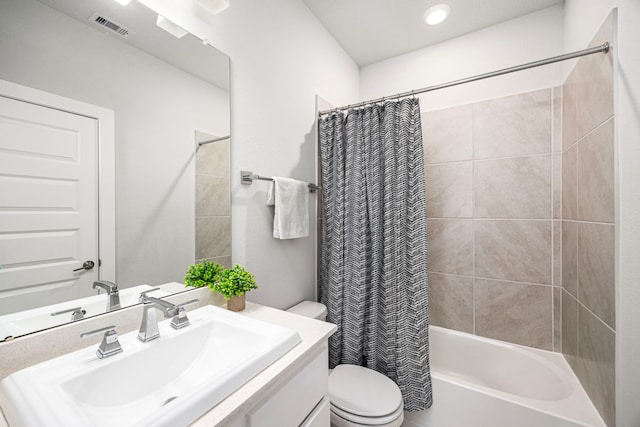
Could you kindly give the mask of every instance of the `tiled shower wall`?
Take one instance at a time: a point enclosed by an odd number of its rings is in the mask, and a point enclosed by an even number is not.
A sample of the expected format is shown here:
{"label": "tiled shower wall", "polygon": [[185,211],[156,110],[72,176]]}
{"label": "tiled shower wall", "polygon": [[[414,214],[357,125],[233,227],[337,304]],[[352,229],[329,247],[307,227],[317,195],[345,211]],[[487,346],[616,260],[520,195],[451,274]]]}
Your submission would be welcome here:
{"label": "tiled shower wall", "polygon": [[[422,114],[427,197],[428,258],[431,324],[563,353],[608,426],[615,426],[615,234],[613,58],[611,53],[582,57],[562,88],[548,89]],[[613,41],[614,16],[609,16],[590,46]]]}
{"label": "tiled shower wall", "polygon": [[[563,261],[562,290],[562,351],[593,402],[609,426],[615,426],[615,227],[614,176],[614,123],[613,52],[581,58],[563,86],[563,141],[562,164],[563,170],[562,227]],[[591,46],[613,41],[614,16],[610,15],[597,33]]]}
{"label": "tiled shower wall", "polygon": [[[428,261],[431,323],[437,325],[511,342],[549,350],[554,349],[554,299],[559,310],[561,211],[561,130],[560,126],[561,100],[559,87],[511,96],[443,110],[423,113],[422,118],[426,176]],[[555,338],[559,343],[558,330]]]}
{"label": "tiled shower wall", "polygon": [[[230,200],[230,138],[199,146],[196,153],[196,261],[204,259],[213,260],[228,268],[231,267],[231,223]],[[216,136],[196,131],[196,142],[214,139]]]}

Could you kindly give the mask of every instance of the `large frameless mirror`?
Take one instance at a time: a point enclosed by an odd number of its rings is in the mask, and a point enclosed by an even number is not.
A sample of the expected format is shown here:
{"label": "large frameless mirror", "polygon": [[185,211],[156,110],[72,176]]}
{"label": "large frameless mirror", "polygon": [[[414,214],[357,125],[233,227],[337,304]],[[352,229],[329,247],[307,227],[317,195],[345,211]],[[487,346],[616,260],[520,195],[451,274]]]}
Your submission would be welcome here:
{"label": "large frameless mirror", "polygon": [[[214,259],[226,265],[231,265],[231,228],[229,196],[229,58],[213,47],[159,18],[157,14],[135,1],[123,6],[111,0],[3,0],[0,4],[0,80],[76,102],[82,107],[112,112],[113,190],[115,194],[115,229],[101,228],[99,200],[105,177],[100,171],[104,124],[75,111],[70,112],[0,95],[0,341],[135,304],[141,292],[157,287],[156,296],[185,291],[181,282],[189,265],[202,258]],[[115,242],[114,258],[105,262],[99,243],[108,236]],[[117,283],[118,303],[104,293],[112,292],[104,279]],[[110,276],[99,272],[110,267]]]}

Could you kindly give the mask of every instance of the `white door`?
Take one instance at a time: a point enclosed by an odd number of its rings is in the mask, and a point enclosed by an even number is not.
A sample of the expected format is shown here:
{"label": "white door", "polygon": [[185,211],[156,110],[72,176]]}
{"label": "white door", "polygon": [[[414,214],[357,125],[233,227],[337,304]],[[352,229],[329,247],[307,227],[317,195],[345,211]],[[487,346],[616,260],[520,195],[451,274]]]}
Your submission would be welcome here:
{"label": "white door", "polygon": [[[98,279],[98,186],[97,157],[98,125],[95,119],[0,96],[0,315],[96,294],[91,286],[93,281]],[[93,268],[73,271],[82,267],[84,262],[95,263]]]}

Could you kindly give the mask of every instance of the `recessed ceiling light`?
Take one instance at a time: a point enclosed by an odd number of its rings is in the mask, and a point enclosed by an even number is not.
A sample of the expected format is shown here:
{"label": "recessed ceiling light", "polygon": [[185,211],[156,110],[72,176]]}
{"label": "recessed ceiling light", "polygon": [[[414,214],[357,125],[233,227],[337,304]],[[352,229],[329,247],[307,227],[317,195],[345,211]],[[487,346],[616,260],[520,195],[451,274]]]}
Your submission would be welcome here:
{"label": "recessed ceiling light", "polygon": [[130,0],[113,0],[120,4],[124,6],[125,6],[132,1]]}
{"label": "recessed ceiling light", "polygon": [[438,4],[427,9],[423,16],[424,21],[429,25],[435,25],[439,24],[445,20],[448,16],[451,10],[449,6],[445,4]]}

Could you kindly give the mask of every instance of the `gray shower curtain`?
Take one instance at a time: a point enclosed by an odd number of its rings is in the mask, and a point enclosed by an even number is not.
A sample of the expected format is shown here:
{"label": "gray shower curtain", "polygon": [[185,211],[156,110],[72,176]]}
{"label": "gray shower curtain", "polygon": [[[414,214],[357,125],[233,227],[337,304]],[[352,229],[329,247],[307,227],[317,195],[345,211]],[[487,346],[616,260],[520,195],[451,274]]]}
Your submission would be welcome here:
{"label": "gray shower curtain", "polygon": [[406,99],[349,111],[347,115],[338,112],[322,118],[319,124],[321,161],[322,210],[320,299],[328,308],[328,321],[337,324],[337,332],[329,339],[330,367],[340,364],[354,364],[368,367],[384,374],[396,382],[401,389],[406,410],[421,410],[431,406],[432,400],[428,345],[428,313],[424,162],[419,106],[418,99]]}

